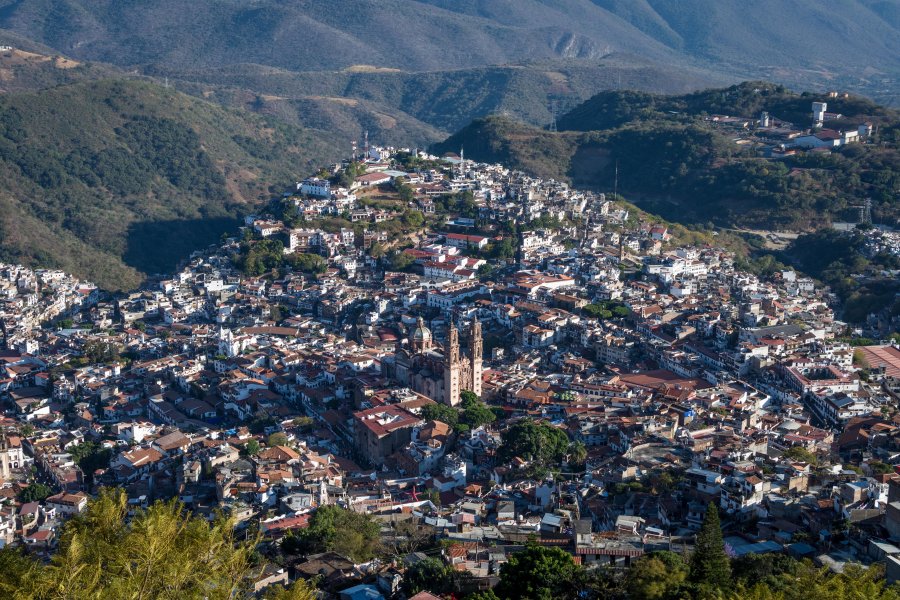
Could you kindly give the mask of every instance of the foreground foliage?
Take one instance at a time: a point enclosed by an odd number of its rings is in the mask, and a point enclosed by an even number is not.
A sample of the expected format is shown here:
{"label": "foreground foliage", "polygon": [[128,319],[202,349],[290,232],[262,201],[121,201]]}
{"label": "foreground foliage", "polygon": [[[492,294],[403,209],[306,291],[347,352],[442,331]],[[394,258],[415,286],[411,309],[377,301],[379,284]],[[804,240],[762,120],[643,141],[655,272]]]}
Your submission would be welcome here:
{"label": "foreground foliage", "polygon": [[529,543],[524,550],[511,556],[509,562],[501,568],[499,584],[492,590],[467,596],[474,600],[530,599],[535,600],[572,598],[608,600],[900,600],[900,586],[887,586],[879,565],[867,569],[858,565],[847,565],[842,574],[835,574],[808,561],[799,561],[782,554],[751,554],[737,558],[729,558],[726,553],[716,507],[711,505],[697,538],[695,552],[689,557],[670,551],[653,552],[639,558],[622,574],[600,568],[587,569],[575,563],[572,556],[560,548]]}
{"label": "foreground foliage", "polygon": [[[225,599],[243,597],[250,588],[249,576],[257,563],[255,538],[238,539],[231,521],[219,518],[211,523],[183,512],[182,507],[174,501],[155,504],[127,520],[129,508],[125,494],[120,490],[103,490],[83,515],[73,518],[64,528],[59,548],[49,565],[45,566],[11,548],[0,549],[0,597],[28,599],[85,599],[89,598],[134,599]],[[306,587],[302,584],[289,591],[277,590],[279,597],[300,600],[310,597]]]}

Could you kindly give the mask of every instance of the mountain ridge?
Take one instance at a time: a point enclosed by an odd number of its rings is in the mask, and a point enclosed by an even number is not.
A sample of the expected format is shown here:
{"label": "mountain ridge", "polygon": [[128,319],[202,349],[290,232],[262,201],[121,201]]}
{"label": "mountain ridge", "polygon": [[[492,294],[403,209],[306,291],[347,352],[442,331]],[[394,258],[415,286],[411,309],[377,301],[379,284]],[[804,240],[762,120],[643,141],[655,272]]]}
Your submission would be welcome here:
{"label": "mountain ridge", "polygon": [[362,0],[258,0],[250,4],[233,0],[198,0],[189,4],[175,0],[124,3],[103,0],[0,0],[0,27],[82,60],[108,62],[126,67],[155,65],[181,69],[212,68],[247,61],[295,71],[337,70],[361,64],[421,71],[521,63],[545,59],[567,59],[590,63],[612,53],[635,54],[660,65],[701,68],[725,77],[771,79],[790,84],[840,86],[896,93],[900,66],[900,10],[878,0],[849,0],[825,5],[814,0],[741,2],[716,0],[685,0],[675,3],[658,0],[499,0],[392,0],[381,2]]}

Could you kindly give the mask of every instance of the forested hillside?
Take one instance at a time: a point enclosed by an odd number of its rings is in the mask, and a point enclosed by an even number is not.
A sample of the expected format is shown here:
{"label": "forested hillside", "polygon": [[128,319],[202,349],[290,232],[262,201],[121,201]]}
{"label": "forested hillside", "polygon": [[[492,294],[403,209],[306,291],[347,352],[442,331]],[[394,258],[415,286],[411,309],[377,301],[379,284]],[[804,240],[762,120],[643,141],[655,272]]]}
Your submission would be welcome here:
{"label": "forested hillside", "polygon": [[781,85],[758,81],[750,81],[724,88],[705,89],[681,95],[665,95],[633,91],[607,91],[599,93],[559,118],[558,127],[562,130],[591,131],[614,128],[630,122],[684,118],[678,115],[698,116],[719,114],[735,116],[756,117],[763,111],[769,112],[772,118],[802,126],[809,123],[811,115],[811,103],[816,100],[827,100],[828,111],[881,124],[896,123],[899,117],[897,111],[882,106],[864,97],[852,95],[826,98],[824,94],[809,92],[797,93]]}
{"label": "forested hillside", "polygon": [[222,232],[234,228],[237,217],[302,175],[339,153],[327,134],[299,129],[192,98],[151,84],[124,80],[105,80],[56,87],[35,93],[8,94],[0,98],[0,259],[62,268],[111,288],[134,287],[146,274],[169,271],[192,251],[216,241]]}
{"label": "forested hillside", "polygon": [[118,70],[111,66],[94,63],[82,63],[46,50],[42,52],[30,51],[20,47],[0,51],[0,93],[30,91],[88,80],[107,78],[118,75]]}
{"label": "forested hillside", "polygon": [[481,160],[497,160],[539,175],[559,178],[610,192],[618,179],[618,188],[644,208],[675,220],[731,226],[772,227],[806,229],[853,216],[853,208],[868,196],[873,199],[875,220],[894,223],[900,214],[896,196],[900,191],[900,114],[858,97],[829,99],[829,110],[842,113],[845,118],[829,125],[855,128],[861,121],[875,124],[877,134],[866,144],[852,144],[832,153],[798,153],[777,161],[764,158],[761,143],[735,144],[740,132],[704,117],[714,114],[737,115],[752,121],[764,109],[777,119],[808,127],[810,102],[825,96],[793,93],[777,85],[752,82],[730,87],[678,96],[662,96],[632,92],[602,92],[559,119],[559,133],[540,130],[500,117],[478,120],[433,148],[438,152],[455,151],[464,146],[468,156]]}

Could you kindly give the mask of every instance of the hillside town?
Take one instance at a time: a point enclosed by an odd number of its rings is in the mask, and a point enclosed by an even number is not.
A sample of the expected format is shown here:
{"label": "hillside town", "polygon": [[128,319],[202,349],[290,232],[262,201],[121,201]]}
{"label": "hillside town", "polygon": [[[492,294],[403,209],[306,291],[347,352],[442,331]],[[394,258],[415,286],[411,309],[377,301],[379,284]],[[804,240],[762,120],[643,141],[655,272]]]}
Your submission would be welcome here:
{"label": "hillside town", "polygon": [[[369,147],[368,142],[351,157],[297,183],[220,244],[195,254],[178,272],[130,293],[110,294],[59,271],[0,264],[0,395],[0,546],[20,546],[39,556],[52,557],[63,523],[81,512],[101,487],[124,488],[133,511],[173,497],[198,516],[228,515],[242,529],[259,532],[267,555],[280,567],[260,570],[253,589],[310,577],[330,596],[351,600],[405,597],[404,577],[417,562],[434,559],[467,576],[467,591],[493,588],[503,564],[528,542],[561,548],[582,565],[621,569],[653,550],[690,551],[711,502],[719,509],[730,554],[788,553],[840,572],[849,563],[885,566],[888,582],[900,579],[900,350],[892,340],[859,345],[863,332],[841,322],[834,296],[814,280],[788,269],[763,278],[741,270],[733,251],[693,241],[609,195],[466,159],[464,152],[439,158],[415,149]],[[382,552],[296,551],[300,534],[327,505],[368,516],[378,524]],[[897,249],[895,236],[884,234],[871,242]],[[820,148],[825,129],[805,142]]]}

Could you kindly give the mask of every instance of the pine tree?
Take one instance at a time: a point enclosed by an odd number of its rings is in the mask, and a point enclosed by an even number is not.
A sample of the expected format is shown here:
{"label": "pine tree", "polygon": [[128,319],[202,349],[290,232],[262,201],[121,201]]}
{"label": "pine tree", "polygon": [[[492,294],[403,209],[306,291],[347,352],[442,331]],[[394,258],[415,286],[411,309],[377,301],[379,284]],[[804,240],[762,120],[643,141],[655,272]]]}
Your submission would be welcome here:
{"label": "pine tree", "polygon": [[730,561],[725,551],[718,511],[715,505],[711,501],[696,541],[695,551],[691,559],[690,572],[690,579],[694,584],[706,585],[719,589],[725,589],[730,585],[731,571]]}

